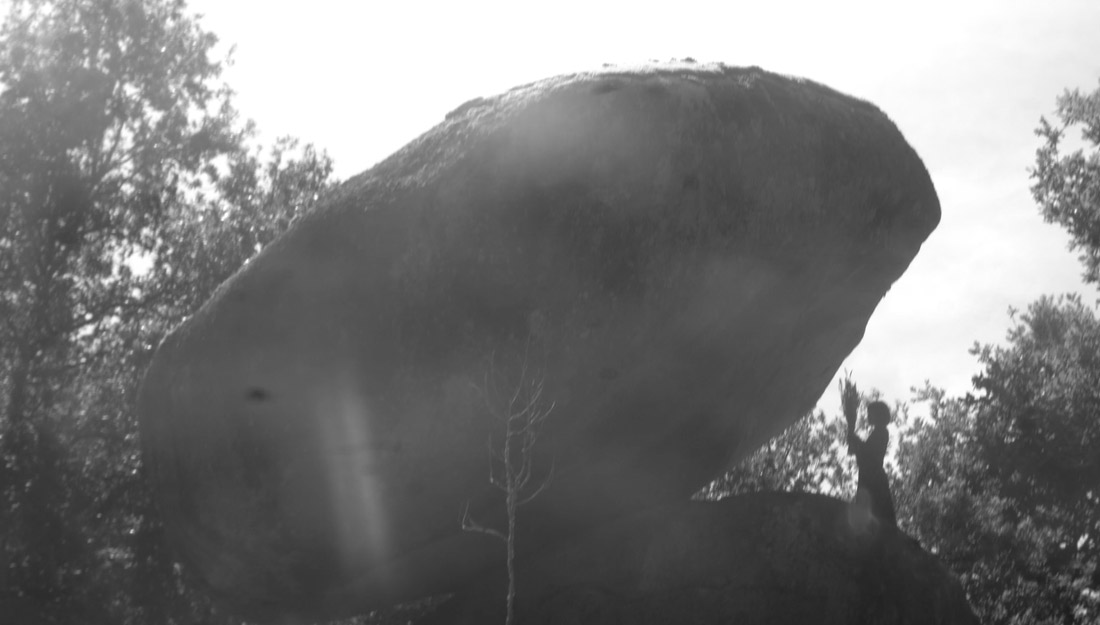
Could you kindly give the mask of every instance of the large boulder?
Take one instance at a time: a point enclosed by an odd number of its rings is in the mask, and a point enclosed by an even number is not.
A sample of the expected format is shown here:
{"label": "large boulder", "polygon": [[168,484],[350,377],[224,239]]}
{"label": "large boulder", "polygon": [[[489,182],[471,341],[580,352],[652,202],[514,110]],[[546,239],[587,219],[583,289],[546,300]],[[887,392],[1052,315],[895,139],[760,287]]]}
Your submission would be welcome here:
{"label": "large boulder", "polygon": [[888,118],[874,106],[815,83],[748,68],[683,64],[556,77],[467,103],[434,128],[380,164],[348,182],[222,286],[202,309],[165,339],[148,372],[138,400],[145,456],[171,539],[185,559],[234,610],[254,618],[333,615],[445,591],[501,560],[498,548],[458,527],[461,510],[486,523],[499,521],[500,497],[488,483],[486,441],[499,425],[485,411],[488,372],[507,380],[524,361],[554,407],[536,447],[536,472],[554,466],[552,484],[524,509],[524,550],[644,508],[685,500],[703,484],[808,411],[858,340],[872,311],[939,220],[939,203],[924,165]]}
{"label": "large boulder", "polygon": [[[688,502],[621,518],[544,549],[518,563],[518,622],[533,625],[668,625],[672,624],[713,625],[732,623],[765,624],[978,625],[960,582],[918,543],[895,528],[883,525],[854,523],[847,503],[821,495],[786,493],[755,493],[712,502]],[[423,625],[477,625],[503,622],[505,579],[491,575],[470,583],[459,596],[442,605]]]}

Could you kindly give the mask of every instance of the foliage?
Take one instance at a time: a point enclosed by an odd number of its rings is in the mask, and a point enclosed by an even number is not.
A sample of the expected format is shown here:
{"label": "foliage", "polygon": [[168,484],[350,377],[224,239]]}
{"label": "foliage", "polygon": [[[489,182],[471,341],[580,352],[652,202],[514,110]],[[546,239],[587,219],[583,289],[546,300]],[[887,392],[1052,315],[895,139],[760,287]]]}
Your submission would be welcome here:
{"label": "foliage", "polygon": [[983,443],[983,457],[1000,479],[1028,492],[1030,497],[1041,497],[1043,502],[1079,499],[1088,490],[1100,483],[1100,325],[1093,311],[1075,295],[1057,299],[1045,297],[1032,304],[1009,333],[1007,347],[982,346],[973,348],[985,370],[974,379],[974,386],[980,393],[977,435]]}
{"label": "foliage", "polygon": [[722,498],[727,496],[767,490],[798,492],[826,493],[847,498],[854,490],[855,466],[841,446],[846,432],[846,422],[839,419],[827,419],[823,411],[811,412],[699,492],[697,498],[709,500]]}
{"label": "foliage", "polygon": [[[1034,133],[1044,139],[1044,143],[1037,151],[1035,168],[1030,172],[1034,182],[1031,191],[1046,220],[1063,226],[1071,234],[1071,247],[1081,249],[1081,259],[1086,269],[1084,276],[1087,282],[1100,283],[1100,88],[1090,93],[1084,95],[1078,90],[1064,92],[1057,100],[1057,113],[1060,123],[1056,127],[1043,118]],[[1065,155],[1061,155],[1060,148],[1066,129],[1080,126],[1082,139],[1086,147]]]}
{"label": "foliage", "polygon": [[[972,351],[983,369],[974,379],[975,395],[954,399],[927,383],[913,398],[929,405],[929,418],[909,418],[905,406],[898,406],[893,428],[898,447],[891,479],[900,528],[914,536],[959,576],[982,623],[1095,623],[1100,621],[1100,427],[1100,318],[1076,296],[1041,298],[1023,314],[1011,313],[1015,323],[1004,346],[976,345]],[[703,492],[705,498],[766,489],[819,492],[848,497],[854,470],[837,445],[844,427],[840,418],[826,419],[820,411],[798,422]]]}
{"label": "foliage", "polygon": [[1100,458],[1100,385],[1100,319],[1076,297],[1040,299],[1018,318],[1004,347],[976,346],[973,350],[984,370],[973,379],[978,397],[947,398],[944,392],[927,384],[916,397],[930,404],[930,421],[918,421],[898,454],[903,482],[898,501],[913,532],[960,576],[979,615],[985,623],[1049,622],[1094,624],[1100,617],[1100,577],[1097,550],[1100,531],[1100,490],[1095,476]]}
{"label": "foliage", "polygon": [[237,121],[229,89],[218,81],[223,64],[210,58],[216,39],[185,13],[183,0],[22,0],[14,2],[0,33],[0,392],[0,613],[17,622],[222,622],[165,550],[160,525],[143,480],[132,401],[141,374],[161,336],[204,300],[216,284],[280,231],[330,183],[330,159],[288,139],[279,141],[269,155],[248,145],[253,129]]}

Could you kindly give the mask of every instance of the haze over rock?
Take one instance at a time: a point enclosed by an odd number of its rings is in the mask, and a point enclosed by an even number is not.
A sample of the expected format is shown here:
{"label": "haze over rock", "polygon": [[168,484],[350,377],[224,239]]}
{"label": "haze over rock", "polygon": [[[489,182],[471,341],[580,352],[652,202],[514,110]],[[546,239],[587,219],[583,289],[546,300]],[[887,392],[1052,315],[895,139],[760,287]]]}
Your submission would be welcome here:
{"label": "haze over rock", "polygon": [[874,106],[817,84],[749,68],[687,64],[603,71],[552,78],[464,104],[437,126],[374,168],[352,179],[220,288],[201,310],[164,340],[146,377],[139,404],[145,456],[171,539],[185,559],[232,609],[254,618],[331,616],[450,590],[502,562],[499,546],[459,529],[458,516],[467,502],[476,517],[492,523],[503,510],[497,492],[488,486],[486,441],[494,427],[480,395],[490,368],[510,374],[525,357],[555,406],[538,446],[537,468],[556,467],[552,485],[523,510],[521,554],[647,508],[686,501],[698,488],[806,412],[859,339],[874,308],[938,222],[939,203],[924,165],[888,118]]}
{"label": "haze over rock", "polygon": [[[821,495],[770,492],[736,496],[719,501],[678,504],[622,518],[546,548],[519,564],[519,622],[537,625],[671,624],[716,625],[728,623],[926,625],[978,625],[960,582],[941,564],[906,535],[889,526],[851,527],[846,503]],[[500,579],[489,577],[455,601],[443,604],[423,625],[473,625],[503,622]]]}

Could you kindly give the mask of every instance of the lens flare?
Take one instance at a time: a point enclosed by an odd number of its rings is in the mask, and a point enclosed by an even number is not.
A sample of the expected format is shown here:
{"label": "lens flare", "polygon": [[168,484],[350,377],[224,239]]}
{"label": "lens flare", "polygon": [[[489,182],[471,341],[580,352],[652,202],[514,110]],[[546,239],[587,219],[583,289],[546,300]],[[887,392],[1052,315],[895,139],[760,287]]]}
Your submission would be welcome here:
{"label": "lens flare", "polygon": [[368,426],[370,418],[368,405],[352,382],[345,378],[326,399],[317,414],[322,423],[321,456],[325,463],[325,476],[339,556],[346,571],[353,571],[376,566],[386,561],[387,521],[380,472],[384,464],[378,456],[385,447],[373,441]]}

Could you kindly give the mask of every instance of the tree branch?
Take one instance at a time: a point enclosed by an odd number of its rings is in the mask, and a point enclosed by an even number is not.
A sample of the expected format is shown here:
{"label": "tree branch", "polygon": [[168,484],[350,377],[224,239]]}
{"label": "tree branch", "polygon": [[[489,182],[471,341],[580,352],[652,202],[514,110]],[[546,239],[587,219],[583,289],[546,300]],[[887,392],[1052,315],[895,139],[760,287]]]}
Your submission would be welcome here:
{"label": "tree branch", "polygon": [[469,501],[467,501],[464,507],[463,513],[460,520],[461,528],[465,531],[480,533],[495,537],[503,541],[507,541],[506,535],[496,529],[481,525],[470,516],[469,509]]}

